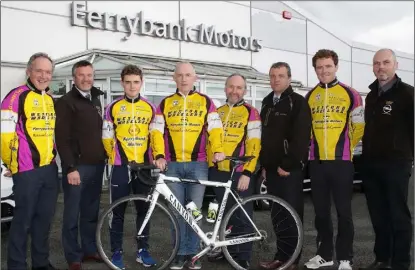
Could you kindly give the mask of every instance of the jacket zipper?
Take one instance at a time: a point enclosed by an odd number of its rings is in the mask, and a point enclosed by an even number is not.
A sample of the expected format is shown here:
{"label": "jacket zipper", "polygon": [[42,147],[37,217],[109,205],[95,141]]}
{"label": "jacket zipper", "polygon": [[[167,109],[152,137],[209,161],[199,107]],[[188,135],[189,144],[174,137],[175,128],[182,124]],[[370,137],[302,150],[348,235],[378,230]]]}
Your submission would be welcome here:
{"label": "jacket zipper", "polygon": [[136,141],[136,131],[135,108],[134,104],[135,100],[135,98],[133,98],[132,101],[132,111],[133,127],[133,131],[134,137],[132,141],[133,141],[134,149],[134,161],[137,162],[137,151],[136,146],[137,148]]}
{"label": "jacket zipper", "polygon": [[45,115],[46,133],[47,145],[47,149],[46,158],[45,162],[48,162],[49,158],[50,150],[50,142],[48,134],[49,128],[48,130],[49,124],[46,123],[49,123],[49,115],[47,113],[45,101],[44,97],[45,93],[45,91],[42,91],[42,95],[41,93],[42,99],[43,111]]}
{"label": "jacket zipper", "polygon": [[[224,124],[225,128],[228,122],[229,118],[229,117],[232,111],[234,105],[229,105],[228,103],[228,105],[230,109],[227,115],[225,120]],[[223,164],[219,167],[222,167],[222,170],[226,169],[225,168],[224,162],[219,163],[217,164]],[[226,136],[226,132],[227,128],[229,128],[228,126],[225,130],[224,128],[224,133],[223,140],[225,140]]]}
{"label": "jacket zipper", "polygon": [[187,97],[189,96],[185,95],[184,96],[184,104],[183,109],[182,126],[183,126],[182,133],[182,162],[186,161],[185,160],[185,139],[186,121],[186,113]]}
{"label": "jacket zipper", "polygon": [[269,117],[270,114],[272,109],[270,108],[268,108],[265,119],[264,124],[264,126],[267,126]]}
{"label": "jacket zipper", "polygon": [[327,140],[327,108],[328,90],[328,86],[329,85],[325,84],[326,88],[324,89],[326,90],[325,93],[324,110],[324,145],[325,155],[325,159],[328,160],[327,145],[328,144]]}

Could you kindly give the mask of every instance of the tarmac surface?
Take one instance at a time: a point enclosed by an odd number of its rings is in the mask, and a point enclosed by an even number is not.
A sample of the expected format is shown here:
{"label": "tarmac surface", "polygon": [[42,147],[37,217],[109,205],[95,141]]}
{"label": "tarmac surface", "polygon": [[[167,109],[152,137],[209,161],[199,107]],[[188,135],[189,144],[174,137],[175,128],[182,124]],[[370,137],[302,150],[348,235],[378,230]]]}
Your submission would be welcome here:
{"label": "tarmac surface", "polygon": [[[372,253],[374,240],[374,236],[366,205],[365,195],[357,189],[354,194],[353,201],[353,216],[355,229],[354,246],[354,262],[353,269],[357,269],[372,262],[374,258]],[[61,269],[66,269],[68,267],[64,258],[61,241],[61,233],[63,206],[63,196],[60,194],[54,221],[51,232],[50,243],[50,259],[53,265]],[[316,249],[315,239],[316,233],[314,226],[314,210],[311,201],[310,193],[305,193],[304,240],[304,246],[300,265],[313,256]],[[202,260],[203,265],[202,269],[215,270],[224,270],[233,268],[226,262],[209,263],[205,257]],[[7,248],[8,234],[3,232],[1,239],[1,269],[6,269]],[[409,204],[411,211],[413,217],[414,215],[414,182],[412,177],[410,182],[409,193]],[[107,269],[106,265],[95,263],[87,263],[83,265],[83,269]],[[108,195],[104,193],[102,200],[102,205],[101,209],[109,204]],[[334,228],[336,228],[336,216],[334,207],[332,207]],[[30,240],[28,243],[28,256],[30,256]],[[253,264],[252,269],[258,269]],[[126,269],[136,269],[134,266]],[[162,245],[167,245],[167,243],[159,243]],[[413,256],[411,269],[413,269]],[[324,269],[337,269],[335,267]],[[28,259],[29,264],[30,266],[30,259]]]}

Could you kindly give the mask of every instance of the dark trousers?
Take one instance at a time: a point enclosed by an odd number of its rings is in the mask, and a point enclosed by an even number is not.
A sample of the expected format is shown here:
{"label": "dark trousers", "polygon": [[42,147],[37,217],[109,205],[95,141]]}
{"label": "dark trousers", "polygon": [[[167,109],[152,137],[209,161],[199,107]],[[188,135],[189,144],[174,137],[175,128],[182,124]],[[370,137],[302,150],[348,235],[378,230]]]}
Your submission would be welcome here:
{"label": "dark trousers", "polygon": [[[96,238],[95,236],[98,218],[103,177],[104,164],[98,165],[81,165],[77,166],[81,181],[81,185],[69,185],[66,171],[63,171],[62,184],[64,195],[64,205],[62,235],[62,242],[66,259],[68,263],[81,262],[82,256],[95,254],[97,252],[96,245]],[[81,239],[81,248],[78,243],[78,233],[80,233]],[[79,222],[79,231],[78,229]]]}
{"label": "dark trousers", "polygon": [[333,260],[333,228],[331,214],[331,198],[332,196],[337,211],[338,225],[338,231],[336,239],[336,257],[338,261],[343,260],[352,260],[353,254],[354,224],[353,224],[351,203],[353,192],[353,185],[354,167],[352,161],[335,160],[330,161],[310,161],[310,168],[312,198],[315,211],[315,225],[317,232],[317,241],[318,247],[317,254],[327,261]]}
{"label": "dark trousers", "polygon": [[32,267],[44,267],[49,265],[49,234],[51,225],[55,211],[59,189],[58,169],[55,163],[49,165],[37,168],[29,171],[17,173],[13,175],[13,190],[15,202],[14,216],[10,228],[8,244],[8,250],[7,269],[12,270],[16,270],[27,269],[26,259],[27,249],[27,238],[29,233],[31,236],[31,245]]}
{"label": "dark trousers", "polygon": [[[303,220],[304,204],[303,183],[304,177],[302,171],[298,170],[290,172],[290,176],[286,177],[279,176],[276,170],[266,170],[266,184],[268,193],[284,200],[294,208],[301,220]],[[271,205],[271,218],[276,235],[278,249],[274,258],[275,260],[285,261],[289,260],[295,250],[298,241],[299,240],[292,236],[298,236],[298,232],[293,219],[287,217],[291,213],[274,205]],[[301,252],[296,259],[295,264],[299,262],[301,256]]]}
{"label": "dark trousers", "polygon": [[[243,211],[239,209],[235,211],[228,222],[227,227],[232,226],[231,233],[227,236],[232,237],[240,235],[252,233],[254,232],[253,227]],[[232,256],[238,259],[250,261],[252,249],[252,242],[248,242],[243,244],[228,246],[228,249]],[[230,172],[220,171],[217,168],[213,167],[209,169],[209,181],[226,182],[230,179],[231,174]],[[238,191],[236,193],[242,198],[243,198],[253,195],[254,184],[252,178],[251,180],[248,189],[242,192]],[[214,188],[217,200],[219,203],[219,208],[223,198],[225,190],[225,188]],[[224,212],[224,216],[232,206],[236,203],[235,200],[231,194],[229,194],[227,204]],[[232,189],[236,192],[241,173],[234,173],[233,178]],[[253,203],[247,203],[244,208],[247,213],[252,220],[253,210]]]}
{"label": "dark trousers", "polygon": [[[118,199],[129,195],[131,190],[135,194],[140,194],[147,195],[150,191],[151,187],[143,184],[137,178],[130,181],[127,166],[123,165],[121,166],[113,166],[111,177],[111,201],[113,202]],[[127,203],[124,203],[114,208],[112,220],[110,228],[111,248],[112,252],[118,250],[122,250],[124,218]],[[135,201],[135,206],[137,215],[136,220],[136,227],[137,233],[140,228],[145,218],[145,216],[148,210],[149,204],[142,201]],[[148,249],[149,226],[150,222],[148,222],[142,234],[144,237],[137,239],[137,248],[138,250],[143,248]]]}
{"label": "dark trousers", "polygon": [[412,238],[412,229],[411,214],[409,209],[407,200],[408,196],[408,185],[411,174],[411,162],[401,161],[368,161],[364,163],[363,176],[363,182],[368,208],[375,234],[375,240],[374,251],[377,261],[384,262],[391,262],[393,270],[405,270],[409,269],[410,263],[410,253]]}

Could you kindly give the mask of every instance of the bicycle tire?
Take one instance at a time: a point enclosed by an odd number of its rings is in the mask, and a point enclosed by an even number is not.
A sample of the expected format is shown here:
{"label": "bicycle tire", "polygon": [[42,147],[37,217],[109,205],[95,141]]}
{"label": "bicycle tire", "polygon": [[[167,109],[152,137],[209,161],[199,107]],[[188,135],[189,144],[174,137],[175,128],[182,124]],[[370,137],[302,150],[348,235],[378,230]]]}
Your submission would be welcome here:
{"label": "bicycle tire", "polygon": [[[303,228],[302,223],[300,218],[292,206],[282,199],[273,195],[257,194],[245,198],[240,202],[242,206],[243,205],[251,201],[258,200],[270,200],[278,204],[283,207],[288,211],[295,221],[299,237],[299,240],[297,241],[297,245],[293,254],[290,259],[283,264],[278,270],[282,270],[286,269],[293,264],[296,259],[300,253],[302,248],[303,242]],[[220,228],[219,233],[219,237],[220,241],[225,241],[225,236],[226,226],[230,219],[232,215],[239,206],[238,204],[234,204],[225,215]],[[234,259],[230,254],[228,250],[227,246],[223,246],[222,249],[224,255],[227,260],[235,269],[240,270],[244,270]]]}
{"label": "bicycle tire", "polygon": [[[113,202],[101,215],[98,221],[96,232],[96,240],[97,250],[100,256],[103,260],[106,265],[111,269],[117,270],[120,269],[112,264],[110,258],[107,257],[102,246],[101,235],[102,228],[107,216],[111,213],[114,208],[123,203],[130,201],[140,200],[147,201],[147,196],[139,195],[130,195],[121,198]],[[166,260],[164,264],[160,266],[157,265],[157,268],[151,268],[160,270],[164,269],[169,266],[177,254],[179,249],[180,238],[180,234],[178,222],[172,210],[163,203],[157,201],[155,207],[158,207],[166,213],[172,223],[175,230],[175,237],[174,246],[171,254],[168,260]],[[109,229],[106,226],[105,229]]]}

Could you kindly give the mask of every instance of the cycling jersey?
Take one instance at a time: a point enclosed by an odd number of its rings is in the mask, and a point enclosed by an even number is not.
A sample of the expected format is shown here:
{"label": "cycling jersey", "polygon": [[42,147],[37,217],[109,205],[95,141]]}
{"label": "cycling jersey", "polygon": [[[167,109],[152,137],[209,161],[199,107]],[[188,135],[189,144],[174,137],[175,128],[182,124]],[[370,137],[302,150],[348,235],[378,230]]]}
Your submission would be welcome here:
{"label": "cycling jersey", "polygon": [[364,131],[364,109],[362,103],[362,99],[357,91],[348,86],[340,83],[337,79],[328,84],[319,84],[307,94],[306,98],[312,113],[312,137],[310,149],[310,160],[352,160],[354,148],[361,139]]}
{"label": "cycling jersey", "polygon": [[[257,110],[243,100],[238,103],[233,105],[226,104],[218,108],[218,113],[222,121],[224,130],[223,141],[224,152],[226,156],[253,156],[256,157],[249,162],[239,167],[236,171],[241,172],[245,175],[250,176],[254,172],[257,162],[261,147],[261,119]],[[225,160],[218,163],[218,169],[221,171],[232,171],[230,161]],[[210,167],[214,166],[212,162],[213,155],[209,144],[208,151],[209,156],[208,158]]]}
{"label": "cycling jersey", "polygon": [[166,160],[179,162],[198,161],[206,161],[206,140],[207,134],[212,147],[212,152],[223,152],[222,141],[223,131],[222,124],[212,100],[207,96],[192,90],[186,97],[178,92],[163,99],[158,107],[156,117],[156,127],[157,131],[164,135]]}
{"label": "cycling jersey", "polygon": [[103,127],[103,143],[109,159],[109,163],[113,165],[126,165],[132,161],[139,163],[147,162],[153,158],[156,159],[164,157],[164,143],[162,135],[154,130],[155,107],[148,101],[141,97],[133,100],[126,97],[121,97],[108,105],[105,111]]}
{"label": "cycling jersey", "polygon": [[37,90],[28,79],[27,84],[18,87],[10,91],[3,100],[1,106],[1,158],[12,173],[22,172],[34,169],[43,166],[51,164],[54,160],[56,153],[54,142],[55,117],[54,103],[52,97],[44,91]]}

